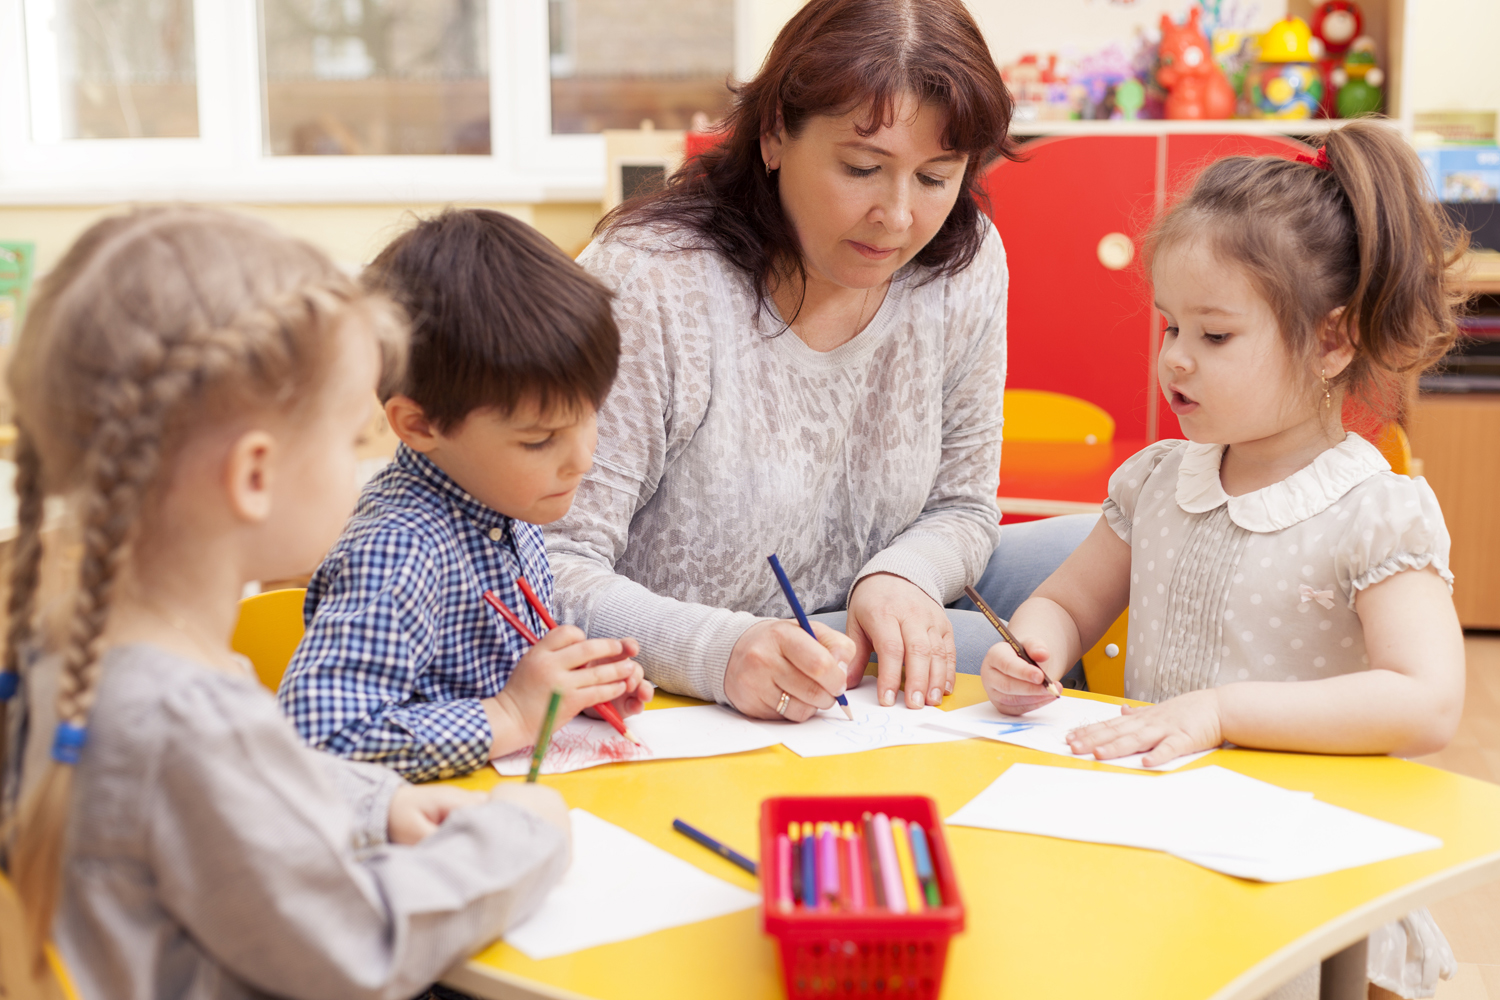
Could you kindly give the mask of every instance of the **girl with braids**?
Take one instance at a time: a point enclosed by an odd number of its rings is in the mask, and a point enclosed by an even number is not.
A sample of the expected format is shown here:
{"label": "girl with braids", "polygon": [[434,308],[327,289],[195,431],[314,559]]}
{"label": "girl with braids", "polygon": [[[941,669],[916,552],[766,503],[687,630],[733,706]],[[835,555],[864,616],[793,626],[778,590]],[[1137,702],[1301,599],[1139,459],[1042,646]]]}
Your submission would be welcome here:
{"label": "girl with braids", "polygon": [[[172,207],[105,220],[84,234],[42,286],[9,375],[18,411],[20,522],[4,677],[14,697],[7,788],[19,781],[19,817],[7,856],[36,944],[53,937],[85,997],[408,997],[532,910],[569,864],[569,827],[562,799],[540,786],[512,787],[496,796],[407,784],[386,768],[338,759],[307,748],[228,643],[245,581],[286,576],[314,563],[336,536],[356,497],[355,451],[380,379],[396,378],[406,336],[396,307],[360,290],[316,250],[249,220],[209,210]],[[55,630],[34,623],[43,496],[66,494],[82,537],[76,586]],[[16,795],[10,795],[6,822],[17,817]]]}
{"label": "girl with braids", "polygon": [[[1395,475],[1375,447],[1342,426],[1347,397],[1384,419],[1400,419],[1416,374],[1439,360],[1455,340],[1457,296],[1447,271],[1464,247],[1429,200],[1419,159],[1394,130],[1373,121],[1356,121],[1328,134],[1316,158],[1232,157],[1210,165],[1147,239],[1156,303],[1165,320],[1158,379],[1189,440],[1158,441],[1126,462],[1112,477],[1103,515],[1081,547],[1018,610],[1010,625],[1040,666],[1028,665],[1001,643],[984,658],[983,681],[996,708],[1017,715],[1052,699],[1040,681],[1071,664],[1129,606],[1124,694],[1154,704],[1070,734],[1072,750],[1106,760],[1143,752],[1147,766],[1222,744],[1322,753],[1419,755],[1435,752],[1449,742],[1461,715],[1465,675],[1462,635],[1450,595],[1449,538],[1438,503],[1426,481]],[[1431,996],[1446,944],[1424,910],[1385,930],[1389,950],[1372,945],[1371,980],[1404,996]]]}

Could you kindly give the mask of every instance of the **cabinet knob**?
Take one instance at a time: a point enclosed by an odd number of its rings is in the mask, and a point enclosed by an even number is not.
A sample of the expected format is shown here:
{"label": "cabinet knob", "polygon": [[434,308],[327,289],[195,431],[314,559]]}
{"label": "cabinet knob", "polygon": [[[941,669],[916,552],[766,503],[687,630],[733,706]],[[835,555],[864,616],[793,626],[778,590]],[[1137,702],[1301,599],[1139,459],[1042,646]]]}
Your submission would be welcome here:
{"label": "cabinet knob", "polygon": [[1135,253],[1134,245],[1130,238],[1123,233],[1111,232],[1101,238],[1096,251],[1099,262],[1107,269],[1115,271],[1122,270],[1133,261]]}

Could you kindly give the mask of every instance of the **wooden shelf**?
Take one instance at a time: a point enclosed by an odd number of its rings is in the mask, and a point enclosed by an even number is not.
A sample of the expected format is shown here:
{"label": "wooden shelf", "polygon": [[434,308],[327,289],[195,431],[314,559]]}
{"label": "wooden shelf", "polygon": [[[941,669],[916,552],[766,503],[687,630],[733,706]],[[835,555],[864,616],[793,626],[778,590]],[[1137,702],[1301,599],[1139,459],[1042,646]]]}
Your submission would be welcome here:
{"label": "wooden shelf", "polygon": [[1460,267],[1465,268],[1466,288],[1470,294],[1500,294],[1500,253],[1492,252],[1475,252],[1466,255]]}
{"label": "wooden shelf", "polygon": [[1043,120],[1012,123],[1011,134],[1021,137],[1093,135],[1229,134],[1279,135],[1298,136],[1321,134],[1345,123],[1346,119],[1236,119],[1190,120],[1143,119],[1134,121],[1118,120]]}

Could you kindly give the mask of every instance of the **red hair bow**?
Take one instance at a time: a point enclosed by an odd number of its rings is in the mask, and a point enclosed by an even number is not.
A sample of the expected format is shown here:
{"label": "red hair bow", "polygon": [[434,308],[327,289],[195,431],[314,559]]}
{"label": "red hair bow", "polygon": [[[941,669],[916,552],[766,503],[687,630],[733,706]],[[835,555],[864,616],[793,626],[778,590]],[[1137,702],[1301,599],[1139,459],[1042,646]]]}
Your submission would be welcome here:
{"label": "red hair bow", "polygon": [[1297,162],[1309,164],[1320,170],[1331,170],[1331,165],[1325,148],[1319,148],[1315,156],[1309,156],[1301,154],[1297,154],[1295,158]]}

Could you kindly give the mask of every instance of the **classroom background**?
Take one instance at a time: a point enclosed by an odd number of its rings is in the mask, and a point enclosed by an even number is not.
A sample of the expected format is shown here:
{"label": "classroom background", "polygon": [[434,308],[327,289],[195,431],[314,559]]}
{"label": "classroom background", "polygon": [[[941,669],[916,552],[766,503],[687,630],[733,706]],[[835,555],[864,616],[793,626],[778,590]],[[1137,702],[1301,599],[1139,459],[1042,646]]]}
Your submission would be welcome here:
{"label": "classroom background", "polygon": [[[571,255],[583,249],[604,211],[659,179],[706,142],[732,96],[726,83],[750,76],[799,0],[0,0],[0,357],[13,342],[31,284],[91,222],[133,203],[181,199],[232,206],[315,243],[353,272],[415,217],[452,205],[496,208],[531,223]],[[987,182],[1012,266],[1006,448],[999,489],[1006,522],[1097,509],[1110,471],[1145,443],[1180,433],[1153,386],[1156,317],[1136,262],[1139,232],[1191,175],[1211,158],[1241,151],[1291,155],[1345,113],[1385,113],[1420,151],[1445,210],[1473,232],[1473,249],[1461,266],[1473,297],[1462,343],[1438,371],[1422,377],[1420,400],[1403,427],[1362,427],[1403,470],[1430,480],[1452,531],[1456,605],[1467,632],[1469,696],[1459,737],[1427,763],[1500,783],[1500,401],[1500,72],[1500,4],[1492,0],[1356,0],[1331,21],[1307,0],[968,0],[1018,101],[1013,133],[1031,154],[1025,163],[999,163]],[[1487,887],[1432,907],[1461,964],[1439,993],[1446,1000],[1500,1000],[1500,891]],[[1185,22],[1202,33],[1238,96],[1230,117],[1185,121],[1154,73]],[[0,463],[0,559],[14,535],[13,463]],[[388,432],[369,446],[368,469],[375,470],[395,446]],[[0,448],[13,439],[7,402],[0,400]],[[1106,641],[1092,655],[1107,675],[1111,658]]]}

